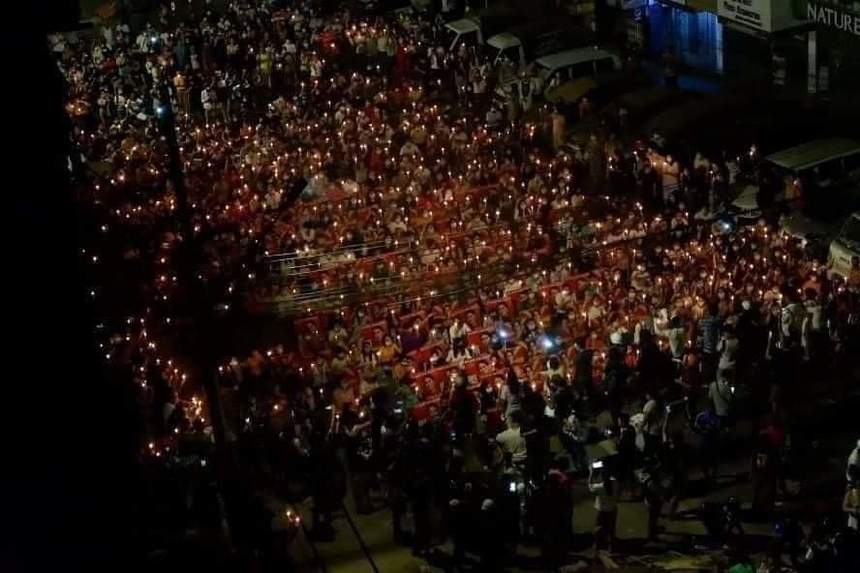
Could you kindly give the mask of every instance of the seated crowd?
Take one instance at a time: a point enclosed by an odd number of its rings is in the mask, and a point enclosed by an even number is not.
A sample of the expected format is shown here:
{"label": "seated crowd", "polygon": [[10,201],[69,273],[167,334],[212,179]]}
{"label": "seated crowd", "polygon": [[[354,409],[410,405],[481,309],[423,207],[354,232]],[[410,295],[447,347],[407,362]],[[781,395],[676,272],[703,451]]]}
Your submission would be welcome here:
{"label": "seated crowd", "polygon": [[[588,434],[605,411],[603,427],[624,458],[610,473],[620,481],[679,443],[679,403],[703,435],[729,425],[734,396],[755,396],[765,429],[784,420],[784,404],[767,371],[787,377],[798,363],[847,365],[857,350],[860,270],[845,278],[833,275],[797,241],[763,221],[725,234],[689,215],[713,200],[713,187],[729,178],[726,163],[701,161],[656,172],[647,155],[634,153],[622,135],[594,136],[585,150],[565,153],[546,143],[556,139],[550,114],[533,123],[519,119],[486,121],[489,66],[475,50],[439,51],[441,25],[418,16],[355,17],[347,9],[325,14],[308,2],[273,13],[264,2],[239,1],[188,22],[165,8],[160,22],[132,35],[127,26],[106,27],[95,39],[53,46],[69,83],[80,193],[94,227],[93,265],[112,252],[143,274],[141,292],[130,295],[102,348],[134,380],[145,428],[144,451],[154,458],[209,454],[211,430],[195,363],[164,353],[180,325],[174,303],[186,287],[179,278],[178,252],[188,239],[175,226],[177,200],[160,123],[167,107],[175,114],[194,237],[203,257],[198,273],[216,310],[281,308],[297,318],[281,343],[222,361],[217,368],[229,441],[239,442],[246,465],[291,483],[301,476],[315,499],[315,525],[324,537],[337,468],[326,448],[347,449],[358,509],[370,507],[369,483],[386,474],[397,535],[406,500],[415,514],[416,549],[430,547],[422,496],[460,513],[471,495],[438,482],[463,475],[463,452],[481,436],[498,436],[496,448],[474,447],[485,468],[534,480],[551,501],[561,476],[589,470]],[[567,465],[547,444],[559,436]],[[464,96],[464,77],[474,77],[474,90]],[[481,511],[501,511],[480,502]]]}

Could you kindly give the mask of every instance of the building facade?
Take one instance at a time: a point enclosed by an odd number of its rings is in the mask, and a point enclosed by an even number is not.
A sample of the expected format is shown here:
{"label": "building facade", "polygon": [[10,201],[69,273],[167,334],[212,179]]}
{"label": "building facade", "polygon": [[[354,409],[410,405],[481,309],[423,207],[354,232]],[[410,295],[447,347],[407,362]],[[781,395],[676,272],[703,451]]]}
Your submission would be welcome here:
{"label": "building facade", "polygon": [[628,44],[653,60],[670,51],[678,63],[695,72],[720,75],[734,79],[745,78],[762,83],[771,82],[775,88],[824,96],[834,90],[860,90],[860,0],[614,0],[606,1],[627,13],[626,33]]}

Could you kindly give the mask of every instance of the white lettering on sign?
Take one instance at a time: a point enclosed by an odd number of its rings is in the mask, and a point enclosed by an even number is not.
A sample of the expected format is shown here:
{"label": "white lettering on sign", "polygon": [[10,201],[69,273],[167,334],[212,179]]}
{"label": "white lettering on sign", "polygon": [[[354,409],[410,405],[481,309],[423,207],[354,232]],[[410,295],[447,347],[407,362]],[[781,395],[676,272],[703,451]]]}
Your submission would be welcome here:
{"label": "white lettering on sign", "polygon": [[720,0],[718,7],[718,14],[727,19],[750,27],[759,30],[768,32],[772,31],[772,7],[771,0]]}
{"label": "white lettering on sign", "polygon": [[831,7],[818,5],[812,2],[808,3],[807,17],[809,21],[836,28],[840,30],[860,36],[860,15],[850,14]]}

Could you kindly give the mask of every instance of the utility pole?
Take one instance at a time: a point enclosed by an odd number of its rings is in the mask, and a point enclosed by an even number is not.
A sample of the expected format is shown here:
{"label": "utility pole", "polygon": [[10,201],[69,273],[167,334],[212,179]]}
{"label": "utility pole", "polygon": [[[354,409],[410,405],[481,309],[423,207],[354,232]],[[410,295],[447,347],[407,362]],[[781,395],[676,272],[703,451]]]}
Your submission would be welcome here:
{"label": "utility pole", "polygon": [[181,282],[185,286],[184,297],[180,305],[191,319],[194,329],[191,355],[200,374],[207,401],[214,436],[216,457],[215,474],[225,507],[228,530],[228,544],[232,544],[237,534],[237,506],[235,493],[238,482],[238,463],[228,442],[227,431],[215,365],[217,359],[212,354],[212,338],[215,326],[211,306],[203,283],[197,273],[201,260],[199,243],[195,236],[191,211],[184,179],[183,164],[176,135],[177,129],[175,115],[171,103],[168,87],[165,81],[160,88],[160,104],[155,111],[158,126],[167,148],[168,162],[166,175],[173,188],[176,200],[176,212],[180,237],[178,258],[178,269]]}

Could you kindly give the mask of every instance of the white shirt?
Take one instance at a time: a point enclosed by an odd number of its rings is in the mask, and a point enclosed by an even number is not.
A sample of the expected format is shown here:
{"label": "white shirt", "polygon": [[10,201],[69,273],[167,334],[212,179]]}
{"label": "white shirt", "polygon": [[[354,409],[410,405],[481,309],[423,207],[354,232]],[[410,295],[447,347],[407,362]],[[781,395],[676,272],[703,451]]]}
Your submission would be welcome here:
{"label": "white shirt", "polygon": [[717,416],[726,416],[729,414],[729,410],[731,398],[731,389],[727,381],[716,381],[709,384],[709,397],[712,401],[714,406],[715,412]]}
{"label": "white shirt", "polygon": [[617,501],[614,495],[608,495],[603,482],[594,483],[590,482],[588,484],[589,491],[595,494],[595,502],[594,506],[596,510],[600,512],[607,511],[614,511],[617,507]]}
{"label": "white shirt", "polygon": [[659,435],[662,429],[662,422],[660,412],[657,411],[658,404],[655,399],[650,399],[643,407],[642,413],[643,413],[646,424],[643,430],[652,435]]}
{"label": "white shirt", "polygon": [[822,316],[822,306],[813,301],[808,301],[805,303],[805,307],[807,314],[803,330],[816,332],[821,331],[823,327]]}
{"label": "white shirt", "polygon": [[519,428],[509,428],[496,436],[496,441],[499,445],[506,453],[510,453],[514,462],[520,462],[525,461],[527,452],[525,438],[522,436]]}
{"label": "white shirt", "polygon": [[451,340],[462,337],[471,332],[470,327],[465,323],[460,323],[458,324],[454,323],[449,328],[449,336]]}
{"label": "white shirt", "polygon": [[[847,467],[849,467],[852,465],[860,465],[860,442],[858,444],[851,453],[848,458]],[[850,479],[847,468],[846,469],[846,479]]]}
{"label": "white shirt", "polygon": [[723,338],[718,346],[721,351],[719,362],[719,369],[734,369],[736,362],[736,355],[738,347],[738,338]]}

